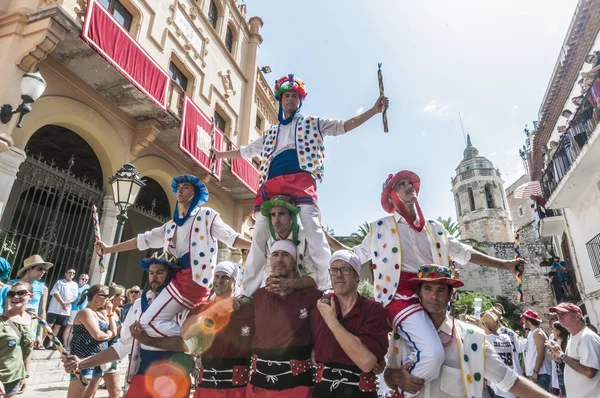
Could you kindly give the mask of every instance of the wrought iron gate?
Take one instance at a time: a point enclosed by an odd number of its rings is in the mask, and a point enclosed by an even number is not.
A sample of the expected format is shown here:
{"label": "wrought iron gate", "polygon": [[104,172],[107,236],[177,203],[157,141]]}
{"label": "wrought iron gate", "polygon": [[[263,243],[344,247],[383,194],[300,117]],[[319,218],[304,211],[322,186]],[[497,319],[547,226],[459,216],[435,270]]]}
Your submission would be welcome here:
{"label": "wrought iron gate", "polygon": [[77,274],[88,271],[92,256],[94,235],[90,205],[95,204],[98,208],[102,208],[103,190],[86,179],[76,177],[71,171],[75,163],[73,155],[69,161],[67,170],[58,170],[52,162],[45,161],[40,157],[28,157],[20,167],[0,224],[0,255],[8,260],[12,265],[11,277],[16,278],[16,272],[21,268],[24,259],[34,254],[40,254],[44,260],[54,264],[44,278],[49,290],[55,281],[63,277],[64,271],[68,268],[75,268]]}

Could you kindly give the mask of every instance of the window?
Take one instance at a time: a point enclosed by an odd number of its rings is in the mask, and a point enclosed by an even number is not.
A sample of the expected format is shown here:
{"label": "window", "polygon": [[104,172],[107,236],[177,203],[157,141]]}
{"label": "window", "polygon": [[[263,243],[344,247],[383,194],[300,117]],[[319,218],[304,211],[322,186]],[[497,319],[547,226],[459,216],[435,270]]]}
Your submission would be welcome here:
{"label": "window", "polygon": [[169,65],[169,68],[168,73],[172,80],[173,80],[185,91],[187,90],[188,80],[186,76],[178,69],[172,61],[171,61]]}
{"label": "window", "polygon": [[460,217],[462,214],[461,209],[460,198],[458,194],[455,194],[455,198],[454,198],[456,205],[457,216]]}
{"label": "window", "polygon": [[226,122],[224,118],[215,110],[214,116],[216,127],[220,129],[222,131],[221,132],[225,133]]}
{"label": "window", "polygon": [[484,189],[485,191],[486,200],[487,204],[487,208],[491,208],[489,209],[495,208],[495,205],[492,190],[490,184],[486,184]]}
{"label": "window", "polygon": [[119,24],[129,31],[131,27],[133,19],[133,15],[127,10],[119,0],[100,0],[100,2],[115,18]]}
{"label": "window", "polygon": [[470,211],[474,211],[475,209],[475,203],[474,199],[473,190],[470,186],[468,189],[469,202],[470,206]]}
{"label": "window", "polygon": [[219,15],[218,14],[218,9],[214,1],[211,0],[209,8],[208,17],[210,24],[216,29],[217,27],[217,23]]}
{"label": "window", "polygon": [[519,209],[519,215],[520,217],[523,216],[524,213],[522,208],[520,206]]}
{"label": "window", "polygon": [[262,129],[262,119],[257,113],[255,121],[255,126],[260,132]]}
{"label": "window", "polygon": [[225,40],[225,45],[227,49],[230,53],[232,53],[233,47],[233,32],[230,26],[227,27],[227,28]]}
{"label": "window", "polygon": [[600,233],[592,239],[586,243],[586,246],[595,277],[600,275]]}

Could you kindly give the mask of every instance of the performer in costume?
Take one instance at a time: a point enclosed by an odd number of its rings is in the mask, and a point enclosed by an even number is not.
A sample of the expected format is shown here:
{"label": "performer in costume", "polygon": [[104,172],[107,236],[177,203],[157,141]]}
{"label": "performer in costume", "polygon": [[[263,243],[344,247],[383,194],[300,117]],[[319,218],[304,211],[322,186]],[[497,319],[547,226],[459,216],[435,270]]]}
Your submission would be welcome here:
{"label": "performer in costume", "polygon": [[381,304],[363,297],[357,291],[360,275],[361,262],[352,251],[336,251],[331,258],[329,267],[334,293],[328,295],[317,303],[317,307],[311,311],[311,327],[314,338],[314,358],[317,363],[313,397],[349,397],[376,398],[378,389],[377,378],[373,372],[375,365],[384,358],[388,345],[388,329],[385,319],[385,313]]}
{"label": "performer in costume", "polygon": [[362,114],[347,121],[325,119],[301,115],[299,111],[307,94],[305,84],[292,74],[277,80],[274,90],[276,98],[279,102],[279,124],[272,126],[262,137],[235,151],[220,152],[213,149],[213,153],[216,158],[252,158],[259,155],[261,159],[258,193],[254,201],[256,221],[253,237],[253,244],[246,264],[242,286],[242,295],[249,297],[260,287],[262,279],[262,270],[267,260],[265,245],[269,237],[268,218],[259,212],[262,203],[275,196],[284,195],[294,198],[296,204],[300,209],[299,214],[300,220],[306,232],[308,247],[314,263],[318,265],[318,288],[323,289],[331,287],[327,267],[330,256],[330,250],[320,224],[320,213],[317,203],[317,195],[316,180],[321,181],[323,177],[324,145],[324,137],[344,134],[361,125],[390,104],[385,96],[380,96],[373,107]]}
{"label": "performer in costume", "polygon": [[234,295],[240,265],[229,261],[223,261],[216,266],[213,286],[215,298],[209,303],[191,311],[181,329],[181,335],[185,340],[188,350],[193,354],[200,355],[202,363],[194,396],[196,398],[210,398],[214,397],[229,398],[242,398],[246,396],[246,388],[249,378],[251,350],[250,350],[252,338],[254,334],[254,314],[252,305],[244,306],[241,310],[219,316],[220,311],[211,311],[212,308],[225,302]]}
{"label": "performer in costume", "polygon": [[157,298],[145,312],[140,321],[145,331],[152,337],[167,337],[179,334],[179,327],[172,317],[185,308],[190,309],[207,302],[212,284],[213,274],[217,253],[217,239],[230,247],[250,249],[250,243],[222,221],[218,213],[207,207],[201,207],[208,199],[209,194],[205,184],[198,178],[192,175],[181,175],[172,179],[171,188],[177,196],[177,203],[173,219],[162,226],[139,235],[135,238],[113,246],[107,246],[102,242],[98,242],[104,253],[110,253],[134,249],[145,250],[152,248],[161,248],[165,252],[169,252],[177,258],[182,269],[166,288],[166,293]]}
{"label": "performer in costume", "polygon": [[[252,342],[252,362],[251,379],[246,391],[246,396],[250,398],[285,398],[289,397],[302,398],[311,396],[313,375],[310,361],[313,341],[310,325],[310,313],[323,294],[313,286],[304,289],[292,290],[284,295],[271,292],[264,288],[257,290],[253,297],[255,331]],[[275,275],[290,279],[296,275],[296,246],[289,240],[278,240],[271,248],[270,264]]]}
{"label": "performer in costume", "polygon": [[318,269],[311,255],[307,242],[307,237],[304,228],[298,222],[298,214],[300,209],[294,205],[293,198],[283,195],[279,195],[265,202],[261,206],[261,214],[268,218],[270,235],[264,249],[269,259],[271,252],[271,246],[278,240],[289,240],[295,244],[297,249],[297,268],[298,278],[287,279],[272,275],[272,270],[269,263],[265,266],[263,276],[263,286],[267,286],[267,290],[278,293],[290,289],[301,289],[312,286],[319,286],[318,273]]}
{"label": "performer in costume", "polygon": [[420,398],[431,397],[460,398],[483,397],[484,379],[494,383],[502,390],[522,397],[535,398],[550,398],[551,396],[529,381],[517,375],[514,370],[506,366],[487,339],[483,330],[454,318],[447,310],[452,298],[453,289],[463,286],[463,282],[453,278],[450,268],[432,264],[421,266],[416,277],[412,279],[422,304],[429,315],[437,332],[436,337],[443,345],[445,355],[440,377],[424,384],[422,380],[409,373],[407,369],[412,363],[402,364],[396,361],[398,357],[397,352],[408,350],[407,342],[399,338],[394,338],[388,353],[388,362],[384,374],[385,381],[394,391],[393,397],[402,397],[401,390],[408,391]]}
{"label": "performer in costume", "polygon": [[[412,353],[406,360],[414,364],[410,370],[412,374],[427,381],[433,380],[437,378],[444,359],[444,352],[431,321],[419,303],[414,284],[409,282],[423,264],[436,264],[447,267],[452,260],[462,265],[470,262],[485,266],[504,269],[516,272],[515,266],[524,264],[524,260],[500,260],[474,251],[471,247],[460,242],[446,231],[441,223],[424,217],[417,199],[422,184],[418,175],[411,171],[403,170],[394,175],[390,174],[383,185],[381,200],[382,207],[389,215],[370,224],[370,231],[361,244],[352,249],[359,257],[362,264],[371,259],[374,276],[374,298],[384,306],[389,324],[403,339],[411,343]],[[329,243],[334,250],[348,249],[330,236]]]}
{"label": "performer in costume", "polygon": [[[123,322],[119,340],[115,344],[95,355],[84,359],[71,355],[66,358],[64,366],[67,372],[71,372],[75,369],[84,369],[123,359],[129,355],[129,365],[127,373],[127,381],[130,385],[125,398],[158,398],[162,396],[154,389],[165,384],[172,384],[177,385],[177,392],[172,398],[188,398],[191,385],[189,375],[193,366],[193,362],[190,357],[181,353],[185,349],[164,351],[148,345],[142,344],[132,334],[132,325],[136,325],[149,306],[159,295],[170,282],[181,268],[177,263],[176,259],[167,252],[157,252],[152,257],[141,260],[141,266],[148,274],[148,282],[144,289],[142,296],[134,302]],[[156,363],[168,361],[178,366],[160,366],[160,374],[156,374]],[[156,381],[157,376],[165,377],[164,381]],[[175,315],[172,322],[178,322],[179,316]],[[181,342],[180,346],[184,347],[182,339],[177,337]],[[178,329],[174,336],[180,335]]]}

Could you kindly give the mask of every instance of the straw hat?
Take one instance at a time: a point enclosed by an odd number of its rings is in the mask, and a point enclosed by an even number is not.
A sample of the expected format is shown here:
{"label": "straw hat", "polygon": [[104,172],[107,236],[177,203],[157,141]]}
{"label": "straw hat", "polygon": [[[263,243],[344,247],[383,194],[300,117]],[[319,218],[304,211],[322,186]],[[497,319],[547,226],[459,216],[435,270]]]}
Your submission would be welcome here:
{"label": "straw hat", "polygon": [[39,265],[43,265],[47,271],[54,264],[44,261],[40,255],[35,254],[24,260],[23,266],[17,273],[17,278],[22,278],[26,271],[30,269]]}

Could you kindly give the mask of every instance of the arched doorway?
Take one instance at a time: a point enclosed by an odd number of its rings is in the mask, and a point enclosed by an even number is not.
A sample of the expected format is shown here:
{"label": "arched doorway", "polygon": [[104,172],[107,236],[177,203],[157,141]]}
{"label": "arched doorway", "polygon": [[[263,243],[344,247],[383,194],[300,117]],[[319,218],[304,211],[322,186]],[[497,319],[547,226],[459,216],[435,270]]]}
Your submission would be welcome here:
{"label": "arched doorway", "polygon": [[103,176],[99,161],[95,153],[85,140],[69,129],[55,125],[46,125],[37,130],[30,138],[26,146],[27,159],[21,164],[0,224],[0,256],[5,257],[13,266],[11,276],[15,277],[25,258],[37,253],[55,265],[44,278],[50,289],[56,280],[62,278],[65,270],[71,267],[76,269],[77,273],[87,272],[92,254],[92,246],[94,238],[91,210],[92,203],[101,208],[103,196],[102,187]]}
{"label": "arched doorway", "polygon": [[[144,232],[160,226],[167,222],[171,217],[171,211],[167,194],[156,180],[150,177],[144,176],[146,184],[141,190],[136,203],[135,207],[128,211],[128,219],[124,227],[122,241],[128,240]],[[141,269],[139,265],[142,258],[149,257],[155,250],[150,250],[142,252],[136,250],[132,251],[120,253],[117,262],[114,279],[115,283],[123,285],[127,288],[136,285],[144,286],[147,276]]]}

